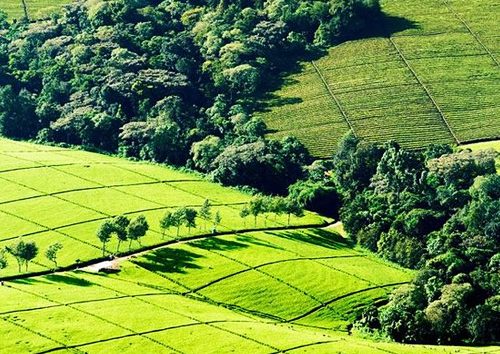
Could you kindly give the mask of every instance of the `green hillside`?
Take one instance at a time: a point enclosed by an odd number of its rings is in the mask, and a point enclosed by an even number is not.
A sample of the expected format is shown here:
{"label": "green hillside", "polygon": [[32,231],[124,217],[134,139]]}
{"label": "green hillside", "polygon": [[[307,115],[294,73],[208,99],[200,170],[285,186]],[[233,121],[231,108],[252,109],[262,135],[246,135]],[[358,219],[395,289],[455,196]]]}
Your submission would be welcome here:
{"label": "green hillside", "polygon": [[88,269],[8,282],[0,288],[0,335],[3,351],[21,353],[75,352],[80,353],[136,353],[140,350],[157,353],[213,353],[238,352],[252,353],[303,352],[326,353],[432,353],[438,350],[443,353],[499,352],[499,347],[475,348],[413,346],[364,340],[347,334],[346,326],[363,307],[386,298],[388,292],[397,284],[409,280],[411,274],[351,248],[335,235],[323,230],[314,229],[307,231],[262,232],[214,237],[160,249],[122,262],[120,274],[106,275],[95,274]]}
{"label": "green hillside", "polygon": [[[28,8],[28,13],[31,19],[35,19],[44,17],[56,10],[61,6],[71,1],[69,0],[26,0],[27,10]],[[0,4],[0,9],[6,12],[10,18],[20,18],[24,16],[23,6],[21,0],[2,0]]]}
{"label": "green hillside", "polygon": [[[282,227],[287,225],[287,216],[272,217],[267,220],[262,216],[257,217],[257,224],[240,218],[239,213],[251,196],[207,181],[198,176],[147,163],[136,163],[125,160],[92,153],[23,143],[2,139],[0,145],[0,222],[4,230],[0,236],[0,250],[13,243],[20,237],[27,241],[34,241],[43,249],[56,242],[60,242],[65,249],[59,262],[61,267],[97,258],[102,256],[101,245],[95,233],[104,220],[110,217],[123,214],[133,217],[141,214],[145,215],[150,225],[150,230],[141,242],[143,246],[133,243],[133,249],[164,243],[177,239],[176,230],[171,229],[163,236],[159,228],[159,220],[167,211],[184,206],[200,208],[206,199],[211,201],[213,213],[218,211],[222,218],[218,232],[238,231],[244,229]],[[185,226],[181,227],[179,236],[183,238],[210,233],[211,221],[200,221],[198,227],[189,232]],[[308,212],[304,218],[291,218],[291,225],[321,225],[325,219]],[[43,271],[53,267],[41,252],[28,269],[32,272]],[[1,272],[5,275],[12,275],[18,272],[16,263],[12,261],[7,269]],[[107,247],[107,253],[115,252],[118,240],[114,239]]]}
{"label": "green hillside", "polygon": [[[135,353],[143,351],[158,353],[223,353],[232,351],[250,353],[304,352],[327,353],[338,351],[345,353],[401,353],[500,352],[499,347],[475,348],[412,346],[368,340],[348,333],[350,325],[368,305],[384,303],[393,289],[410,281],[413,274],[352,246],[338,233],[339,225],[325,228],[311,227],[323,223],[323,218],[309,212],[304,218],[292,218],[293,230],[287,227],[283,216],[258,218],[255,232],[239,215],[242,206],[251,196],[206,181],[197,176],[151,164],[138,163],[82,151],[22,143],[3,139],[0,143],[0,215],[3,228],[1,249],[19,240],[34,241],[40,246],[40,254],[31,265],[30,272],[46,270],[52,267],[43,254],[48,245],[57,241],[64,245],[58,262],[64,266],[87,260],[91,262],[77,270],[39,275],[18,275],[14,257],[7,255],[10,266],[0,271],[0,277],[4,282],[0,289],[0,327],[1,351],[8,353]],[[152,227],[141,245],[133,244],[134,255],[102,260],[101,248],[95,233],[100,223],[110,216],[123,213],[127,215],[145,214]],[[190,234],[183,227],[178,238],[172,230],[162,239],[157,222],[163,212],[177,206],[200,206],[208,197],[223,217],[218,236],[206,231],[203,222]],[[147,252],[141,252],[140,247],[160,245]],[[117,243],[111,243],[107,252],[114,252]],[[104,268],[115,272],[98,272]]]}
{"label": "green hillside", "polygon": [[383,35],[344,43],[331,49],[327,55],[313,62],[303,63],[300,72],[285,78],[285,83],[270,102],[263,116],[273,136],[294,135],[301,139],[316,157],[329,157],[341,136],[350,130],[360,137],[373,141],[383,142],[393,138],[406,147],[418,147],[433,143],[464,143],[473,141],[498,138],[500,134],[500,86],[498,24],[500,9],[495,0],[446,0],[440,1],[382,0],[382,7],[386,17],[379,30]]}

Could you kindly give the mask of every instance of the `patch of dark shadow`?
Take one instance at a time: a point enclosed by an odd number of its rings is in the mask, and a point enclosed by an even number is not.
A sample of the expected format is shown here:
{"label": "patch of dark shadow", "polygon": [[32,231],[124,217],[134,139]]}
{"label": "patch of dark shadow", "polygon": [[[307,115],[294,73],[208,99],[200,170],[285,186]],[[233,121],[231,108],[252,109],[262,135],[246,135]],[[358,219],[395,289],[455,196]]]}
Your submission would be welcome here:
{"label": "patch of dark shadow", "polygon": [[290,231],[268,232],[267,233],[275,236],[292,240],[300,242],[304,242],[323,247],[331,249],[340,249],[348,247],[351,248],[355,245],[338,234],[328,231],[321,229],[310,229],[306,231]]}
{"label": "patch of dark shadow", "polygon": [[[308,62],[317,60],[327,55],[329,51],[324,48],[312,47],[309,51],[295,55],[286,55],[279,59],[275,66],[281,69],[278,75],[271,75],[267,79],[265,88],[261,90],[261,94],[251,107],[254,113],[260,114],[271,111],[274,108],[289,105],[297,104],[303,101],[301,97],[281,97],[277,91],[282,87],[296,84],[299,81],[290,75],[302,73]],[[361,14],[361,18],[369,18],[369,23],[364,25],[364,29],[354,28],[352,32],[345,33],[331,46],[333,47],[348,41],[381,37],[389,37],[397,33],[410,29],[417,29],[421,27],[418,23],[402,17],[393,16],[380,12],[378,15],[371,12],[368,14]]]}
{"label": "patch of dark shadow", "polygon": [[249,235],[245,234],[238,234],[236,238],[237,241],[242,242],[249,244],[266,247],[281,250],[285,249],[282,247],[267,241],[255,238]]}
{"label": "patch of dark shadow", "polygon": [[214,237],[212,238],[208,238],[190,243],[191,246],[207,250],[228,251],[249,247],[248,243],[239,242],[231,240],[227,240],[223,238],[219,237]]}
{"label": "patch of dark shadow", "polygon": [[205,256],[203,256],[183,249],[169,248],[163,248],[146,254],[131,261],[141,267],[153,272],[168,273],[185,273],[190,269],[201,269],[202,267],[196,264],[196,260]]}
{"label": "patch of dark shadow", "polygon": [[53,274],[45,276],[45,280],[46,279],[52,282],[58,283],[62,283],[68,285],[78,286],[85,287],[93,286],[95,284],[85,279],[58,274]]}
{"label": "patch of dark shadow", "polygon": [[45,281],[40,278],[35,278],[32,277],[28,278],[22,278],[9,281],[10,282],[14,284],[32,285],[35,284],[49,284],[49,282]]}

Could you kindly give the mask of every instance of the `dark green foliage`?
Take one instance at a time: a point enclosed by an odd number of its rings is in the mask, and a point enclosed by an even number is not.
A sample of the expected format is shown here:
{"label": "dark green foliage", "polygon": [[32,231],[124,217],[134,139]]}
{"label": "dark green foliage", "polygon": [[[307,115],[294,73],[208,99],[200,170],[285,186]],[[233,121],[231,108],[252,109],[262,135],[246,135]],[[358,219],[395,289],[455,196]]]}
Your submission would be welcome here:
{"label": "dark green foliage", "polygon": [[[252,112],[261,95],[272,87],[271,78],[276,77],[294,61],[317,50],[316,46],[328,45],[365,25],[364,21],[380,11],[377,0],[331,0],[323,2],[300,0],[276,0],[263,2],[235,1],[230,2],[165,0],[152,2],[118,0],[89,2],[77,0],[62,9],[60,13],[46,20],[35,22],[21,21],[10,25],[0,16],[0,132],[7,136],[82,145],[123,154],[132,157],[195,167],[205,172],[211,172],[218,181],[230,184],[247,184],[267,191],[284,193],[287,186],[302,176],[300,167],[308,160],[304,148],[294,140],[285,140],[279,143],[262,143],[267,128],[260,119],[252,117]],[[251,175],[255,169],[263,169],[259,175]]]}
{"label": "dark green foliage", "polygon": [[131,249],[132,241],[137,241],[140,245],[141,243],[140,239],[145,236],[147,231],[149,230],[149,226],[147,221],[144,215],[139,215],[134,219],[130,222],[127,228],[127,237],[129,240],[129,250]]}
{"label": "dark green foliage", "polygon": [[60,242],[56,242],[48,247],[45,253],[46,258],[50,261],[54,263],[54,267],[57,268],[57,259],[59,251],[63,248],[63,246]]}
{"label": "dark green foliage", "polygon": [[16,260],[18,264],[18,268],[19,274],[21,271],[21,267],[24,263],[25,267],[25,270],[28,271],[28,266],[30,261],[36,257],[38,253],[38,247],[35,242],[25,242],[21,240],[16,243],[16,244],[6,247],[7,252],[9,252]]}
{"label": "dark green foliage", "polygon": [[[334,179],[345,200],[341,213],[345,229],[363,246],[390,260],[410,268],[421,269],[413,284],[401,288],[394,293],[389,304],[381,309],[379,316],[380,328],[395,340],[412,343],[432,342],[436,343],[483,342],[498,341],[500,333],[498,329],[500,278],[498,271],[500,267],[500,176],[496,174],[494,163],[495,153],[454,152],[450,147],[432,146],[426,151],[418,152],[406,151],[393,142],[382,147],[364,146],[352,136],[348,136],[341,144],[335,160]],[[359,162],[368,151],[380,157],[363,172]]]}

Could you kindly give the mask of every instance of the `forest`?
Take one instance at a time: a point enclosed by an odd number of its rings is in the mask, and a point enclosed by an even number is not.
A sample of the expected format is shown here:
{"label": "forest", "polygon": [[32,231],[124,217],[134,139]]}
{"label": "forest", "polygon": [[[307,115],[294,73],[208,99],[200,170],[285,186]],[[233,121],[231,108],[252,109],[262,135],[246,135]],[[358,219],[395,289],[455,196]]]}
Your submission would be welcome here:
{"label": "forest", "polygon": [[[350,134],[343,138],[331,159],[314,161],[305,147],[294,136],[272,141],[266,137],[267,126],[253,114],[260,99],[276,85],[281,75],[300,60],[314,56],[329,46],[350,38],[376,23],[381,16],[378,0],[340,0],[318,1],[297,0],[239,1],[121,0],[90,2],[80,0],[69,4],[49,18],[33,22],[22,20],[9,22],[4,14],[0,16],[0,134],[11,138],[65,146],[78,145],[90,150],[195,169],[226,185],[250,187],[253,191],[282,196],[272,202],[260,196],[253,200],[252,210],[242,211],[241,218],[273,212],[300,216],[303,208],[339,218],[350,237],[362,247],[402,266],[418,270],[417,279],[393,292],[387,305],[366,311],[355,326],[373,335],[381,334],[404,343],[490,343],[500,340],[500,179],[495,166],[496,152],[474,152],[447,145],[432,145],[422,150],[407,150],[392,141],[382,144],[369,143]],[[102,224],[97,235],[103,244],[103,254],[112,233],[119,234],[116,221]],[[141,237],[146,231],[145,220],[133,221]],[[164,217],[165,228],[179,226],[181,221],[172,222],[167,213]],[[183,208],[184,221],[191,228]]]}
{"label": "forest", "polygon": [[[0,18],[0,130],[4,136],[46,142],[71,144],[132,157],[194,168],[212,175],[215,180],[231,185],[246,184],[268,192],[285,192],[287,186],[301,176],[300,168],[311,159],[302,145],[292,138],[275,141],[265,140],[266,127],[263,121],[251,115],[258,98],[269,89],[282,71],[296,62],[298,58],[305,57],[362,29],[367,19],[375,19],[380,10],[378,2],[373,0],[321,1],[276,0],[272,1],[136,1],[115,0],[103,2],[76,1],[48,19],[31,23],[24,20],[9,24],[5,15]],[[258,169],[266,172],[251,174]]]}

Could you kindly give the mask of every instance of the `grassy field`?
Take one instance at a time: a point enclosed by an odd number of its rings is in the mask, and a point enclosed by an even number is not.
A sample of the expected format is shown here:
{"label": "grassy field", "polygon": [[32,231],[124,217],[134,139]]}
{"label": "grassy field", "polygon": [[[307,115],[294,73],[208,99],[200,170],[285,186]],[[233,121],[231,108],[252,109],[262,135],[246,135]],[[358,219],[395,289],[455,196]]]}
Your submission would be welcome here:
{"label": "grassy field", "polygon": [[328,157],[333,152],[340,137],[351,130],[357,135],[368,140],[382,142],[393,139],[408,147],[418,147],[433,143],[464,143],[480,139],[500,138],[500,81],[499,58],[500,50],[497,23],[500,8],[495,0],[445,0],[441,1],[381,0],[386,19],[374,37],[344,43],[331,49],[327,55],[314,62],[303,63],[301,71],[285,78],[284,85],[269,102],[266,112],[262,114],[273,136],[294,135],[301,139],[315,156]]}
{"label": "grassy field", "polygon": [[147,351],[153,353],[223,353],[228,352],[251,353],[305,352],[322,353],[414,353],[499,352],[499,347],[475,348],[413,346],[371,341],[347,334],[346,326],[363,307],[384,300],[394,286],[411,278],[411,274],[350,247],[338,235],[319,229],[275,232],[256,232],[215,237],[167,247],[122,262],[120,274],[102,275],[83,270],[7,282],[0,289],[0,336],[5,353],[66,353],[134,353]]}
{"label": "grassy field", "polygon": [[[305,352],[324,353],[411,353],[500,352],[499,347],[475,348],[412,346],[368,340],[348,332],[350,325],[368,305],[384,303],[394,288],[411,280],[414,273],[383,261],[350,245],[342,235],[341,225],[336,224],[326,228],[303,226],[323,223],[323,218],[309,212],[304,219],[292,219],[296,229],[283,229],[284,217],[259,219],[255,232],[247,230],[253,223],[239,218],[239,211],[250,196],[206,181],[194,174],[185,173],[163,167],[80,151],[22,143],[3,139],[0,143],[0,220],[3,228],[0,249],[19,239],[35,241],[42,250],[30,268],[31,272],[50,269],[51,265],[42,256],[48,244],[58,241],[64,245],[59,262],[61,266],[94,259],[94,264],[71,271],[18,277],[14,259],[8,255],[10,266],[0,272],[0,277],[14,275],[0,287],[0,353],[224,353],[228,352],[251,353]],[[152,229],[145,238],[142,247],[168,242],[166,246],[114,259],[111,265],[120,272],[112,274],[98,273],[99,268],[109,267],[109,261],[98,263],[102,251],[94,232],[104,219],[122,213],[129,215],[146,214]],[[159,217],[173,207],[189,205],[198,208],[207,197],[221,213],[222,224],[219,230],[228,232],[217,236],[206,232],[202,222],[190,235],[182,228],[179,239],[170,232],[163,241],[157,226]],[[115,242],[107,247],[112,252],[116,246]]]}
{"label": "grassy field", "polygon": [[[163,238],[159,228],[159,221],[166,211],[183,206],[189,206],[198,209],[207,198],[212,202],[212,213],[219,211],[222,217],[218,232],[236,231],[255,227],[253,221],[240,219],[239,214],[244,204],[250,200],[251,196],[207,181],[198,176],[151,164],[130,162],[126,160],[85,152],[23,143],[2,139],[0,143],[0,220],[3,230],[0,234],[0,250],[21,238],[27,241],[35,241],[42,251],[30,266],[29,271],[35,272],[49,269],[52,265],[44,257],[45,249],[54,242],[59,242],[64,246],[59,264],[65,266],[93,259],[102,256],[100,243],[95,233],[105,219],[116,215],[125,214],[131,217],[144,213],[150,225],[150,230],[144,238],[141,246],[134,242],[133,249],[150,246],[177,239],[176,230],[170,229]],[[189,233],[186,227],[181,227],[180,238],[210,233],[211,221],[198,220],[198,226]],[[287,225],[286,216],[265,220],[261,215],[257,221],[257,228],[264,229]],[[304,218],[292,218],[292,225],[322,224],[324,218],[308,212]],[[2,275],[13,275],[18,272],[16,263],[12,257],[9,268],[2,271]],[[113,239],[107,248],[107,253],[114,253],[117,247],[117,240]],[[127,246],[122,246],[121,251],[127,250]]]}
{"label": "grassy field", "polygon": [[[29,16],[32,19],[42,18],[55,11],[60,7],[65,4],[70,2],[72,0],[26,0],[27,7]],[[23,5],[21,0],[2,0],[0,3],[0,10],[4,10],[11,19],[24,17]]]}

